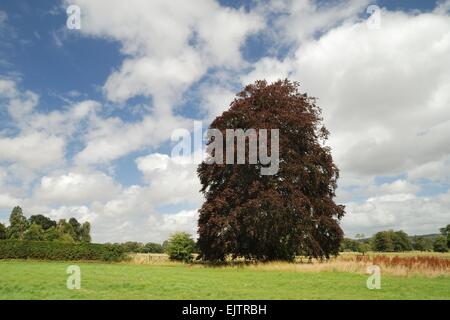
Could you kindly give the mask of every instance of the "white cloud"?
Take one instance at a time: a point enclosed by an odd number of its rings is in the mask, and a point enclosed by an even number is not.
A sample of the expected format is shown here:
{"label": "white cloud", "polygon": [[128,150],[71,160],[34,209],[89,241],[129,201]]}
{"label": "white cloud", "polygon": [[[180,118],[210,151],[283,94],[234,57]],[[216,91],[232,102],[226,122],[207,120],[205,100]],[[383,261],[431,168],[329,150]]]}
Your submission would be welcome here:
{"label": "white cloud", "polygon": [[0,193],[0,209],[10,209],[14,207],[20,203],[21,201],[21,200],[14,197],[9,194],[4,194]]}
{"label": "white cloud", "polygon": [[56,205],[69,205],[90,203],[94,201],[103,201],[116,197],[120,191],[120,186],[115,183],[113,179],[105,174],[100,172],[69,172],[64,174],[42,177],[39,187],[35,191],[34,197],[38,199],[42,202],[47,202]]}
{"label": "white cloud", "polygon": [[449,153],[448,126],[450,111],[445,107],[450,101],[450,96],[444,88],[448,87],[450,70],[450,61],[446,58],[450,53],[450,17],[433,14],[424,14],[413,16],[402,13],[383,12],[383,22],[380,30],[369,30],[364,23],[343,26],[333,29],[316,41],[312,41],[298,50],[292,63],[295,69],[294,77],[304,84],[304,90],[311,94],[320,98],[319,103],[324,109],[325,121],[332,133],[331,143],[334,147],[335,154],[342,169],[364,175],[392,175],[403,173],[409,169]]}
{"label": "white cloud", "polygon": [[82,223],[87,221],[91,223],[91,228],[93,222],[95,223],[98,217],[96,213],[92,212],[87,206],[61,206],[56,209],[52,209],[48,212],[49,213],[45,212],[49,217],[55,220],[64,219],[68,220],[73,217],[77,219],[78,221]]}
{"label": "white cloud", "polygon": [[0,161],[5,161],[12,162],[16,165],[24,165],[26,168],[35,169],[48,166],[51,166],[64,161],[64,150],[65,144],[62,138],[55,136],[50,136],[43,133],[34,133],[24,134],[12,138],[0,136],[0,150],[3,150],[0,154]]}
{"label": "white cloud", "polygon": [[376,232],[389,229],[402,230],[410,234],[418,234],[437,233],[438,229],[448,223],[450,208],[450,193],[446,193],[435,197],[419,197],[412,194],[393,194],[385,196],[371,198],[361,204],[351,203],[347,205],[347,214],[343,220],[343,226],[347,236],[353,236],[357,233],[365,232],[366,236],[370,236]]}
{"label": "white cloud", "polygon": [[241,76],[241,82],[244,84],[248,84],[252,83],[257,80],[265,79],[268,83],[282,79],[289,78],[291,72],[293,68],[289,60],[285,61],[280,61],[275,58],[266,57],[258,61],[253,70],[249,73]]}
{"label": "white cloud", "polygon": [[301,45],[301,44],[312,40],[316,37],[344,23],[352,23],[358,20],[358,15],[366,10],[371,1],[367,0],[320,1],[309,0],[276,0],[267,2],[260,2],[256,9],[260,14],[266,17],[266,20],[271,21],[271,25],[264,31],[274,43],[274,47],[287,45],[291,47]]}
{"label": "white cloud", "polygon": [[216,117],[220,115],[229,108],[230,105],[236,96],[236,92],[229,88],[225,87],[221,85],[213,85],[209,84],[204,86],[200,90],[202,111],[206,112],[206,117],[208,122],[212,121]]}
{"label": "white cloud", "polygon": [[80,125],[81,122],[90,118],[95,118],[96,111],[100,110],[101,106],[98,102],[90,100],[87,100],[78,102],[71,105],[63,111],[53,111],[47,114],[39,113],[35,113],[20,122],[23,122],[22,126],[24,130],[33,130],[42,132],[42,131],[61,136],[65,136],[69,137],[74,134]]}
{"label": "white cloud", "polygon": [[141,121],[134,123],[125,122],[118,118],[98,118],[92,122],[89,131],[84,135],[83,140],[86,141],[86,147],[75,156],[75,162],[82,164],[107,163],[131,152],[137,151],[145,147],[155,147],[170,138],[171,132],[176,129],[186,127],[190,122],[183,118],[170,116],[163,116],[159,117],[145,116]]}
{"label": "white cloud", "polygon": [[162,215],[162,220],[150,219],[149,223],[154,225],[158,225],[160,239],[166,239],[167,235],[171,235],[175,232],[179,232],[181,231],[189,233],[196,239],[197,228],[198,212],[197,210],[183,210],[179,212],[174,214],[168,214]]}
{"label": "white cloud", "polygon": [[145,157],[141,157],[136,160],[138,168],[143,173],[145,178],[150,184],[148,192],[152,195],[152,199],[161,205],[168,203],[174,204],[175,203],[187,202],[199,205],[203,198],[199,192],[201,188],[199,180],[196,173],[197,164],[192,161],[181,161],[162,154],[152,154]]}
{"label": "white cloud", "polygon": [[111,1],[98,1],[76,0],[73,4],[78,4],[81,8],[84,17],[82,32],[88,36],[109,38],[121,43],[123,52],[127,57],[121,67],[110,76],[104,87],[107,97],[114,102],[123,102],[136,95],[153,96],[157,109],[166,109],[180,98],[185,90],[207,72],[209,67],[236,67],[242,64],[240,48],[248,35],[262,28],[262,19],[254,14],[220,6],[217,2],[210,0],[202,0],[194,6],[186,1],[153,1],[137,0],[131,5],[119,0]]}
{"label": "white cloud", "polygon": [[394,194],[394,195],[401,194],[414,194],[420,191],[420,186],[405,180],[397,180],[390,183],[384,183],[378,186],[370,186],[368,192],[370,197],[371,196],[389,195]]}

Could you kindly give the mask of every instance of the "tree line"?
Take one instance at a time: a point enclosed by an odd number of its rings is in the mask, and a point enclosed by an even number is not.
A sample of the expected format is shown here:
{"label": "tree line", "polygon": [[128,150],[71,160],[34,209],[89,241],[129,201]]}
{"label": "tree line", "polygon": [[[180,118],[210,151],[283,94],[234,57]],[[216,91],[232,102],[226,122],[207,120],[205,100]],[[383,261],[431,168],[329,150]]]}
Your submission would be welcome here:
{"label": "tree line", "polygon": [[342,241],[340,249],[341,252],[346,251],[359,252],[364,253],[368,251],[389,252],[420,251],[449,252],[450,247],[450,224],[440,229],[440,235],[430,237],[424,236],[410,236],[403,231],[396,231],[390,230],[378,232],[372,237],[368,239],[363,239],[365,235],[358,234],[355,239],[346,238]]}
{"label": "tree line", "polygon": [[[37,241],[72,243],[91,243],[91,226],[89,222],[79,223],[76,218],[54,220],[41,214],[31,216],[27,219],[21,207],[17,205],[12,211],[9,218],[9,226],[0,223],[0,240],[14,240]],[[167,253],[173,259],[187,261],[192,259],[192,253],[197,253],[196,243],[188,233],[179,232],[174,234],[168,239],[161,244],[153,242],[144,243],[132,241],[121,243],[110,243],[104,244],[110,248],[117,248],[120,252],[131,253]],[[45,254],[49,255],[47,251],[51,250],[52,246],[49,246]],[[35,243],[33,247],[38,247]]]}
{"label": "tree line", "polygon": [[51,219],[41,214],[31,216],[27,219],[23,213],[22,208],[17,205],[12,211],[9,218],[9,226],[6,226],[0,223],[0,240],[4,240],[8,239],[13,240],[44,241],[56,241],[70,243],[75,243],[79,242],[86,243],[91,243],[91,226],[89,222],[80,223],[73,217],[68,220],[64,219],[57,221]]}

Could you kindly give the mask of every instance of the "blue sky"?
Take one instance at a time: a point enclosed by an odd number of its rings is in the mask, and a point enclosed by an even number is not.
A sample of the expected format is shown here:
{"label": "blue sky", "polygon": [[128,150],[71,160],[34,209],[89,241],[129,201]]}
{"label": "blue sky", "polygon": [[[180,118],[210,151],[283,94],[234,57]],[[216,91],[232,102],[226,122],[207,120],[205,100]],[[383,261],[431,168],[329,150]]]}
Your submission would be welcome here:
{"label": "blue sky", "polygon": [[[94,241],[110,241],[116,235],[124,240],[161,241],[171,232],[180,229],[195,233],[196,211],[202,201],[195,176],[195,164],[179,165],[169,157],[173,143],[169,139],[174,129],[182,127],[191,130],[192,120],[202,120],[205,126],[226,107],[243,85],[259,78],[275,79],[288,77],[301,82],[305,91],[319,97],[326,124],[332,135],[330,142],[342,174],[337,200],[347,205],[348,214],[342,225],[348,235],[364,232],[368,234],[387,228],[402,228],[411,233],[432,233],[450,217],[447,197],[450,185],[448,141],[445,137],[449,97],[446,90],[449,63],[443,58],[450,48],[446,36],[449,32],[449,2],[423,1],[221,1],[203,0],[194,10],[181,4],[174,8],[156,2],[132,1],[126,9],[117,1],[19,1],[5,0],[0,5],[0,115],[0,146],[4,155],[0,158],[0,220],[5,221],[13,204],[21,204],[27,214],[43,213],[58,218],[71,216],[94,221]],[[82,30],[67,30],[65,9],[70,4],[80,5],[82,15]],[[382,8],[380,30],[365,29],[368,6],[375,4]],[[25,147],[17,151],[10,151],[13,144]],[[173,78],[170,72],[172,66],[180,72]],[[416,139],[418,131],[426,133]],[[415,89],[416,82],[424,86]],[[346,47],[349,55],[341,53]]]}

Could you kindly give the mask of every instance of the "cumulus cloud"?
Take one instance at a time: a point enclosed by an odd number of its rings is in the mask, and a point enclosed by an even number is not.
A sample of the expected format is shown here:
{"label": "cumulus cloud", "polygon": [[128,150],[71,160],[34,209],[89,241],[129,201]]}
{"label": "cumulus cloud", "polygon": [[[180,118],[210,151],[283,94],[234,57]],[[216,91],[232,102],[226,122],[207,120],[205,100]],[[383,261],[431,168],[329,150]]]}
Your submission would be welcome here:
{"label": "cumulus cloud", "polygon": [[201,0],[194,6],[185,1],[154,1],[136,0],[131,6],[121,1],[96,1],[78,0],[70,4],[78,4],[82,9],[85,20],[82,31],[85,35],[95,37],[105,37],[120,42],[122,46],[122,51],[127,57],[120,68],[111,74],[104,87],[107,96],[111,101],[122,102],[136,95],[152,96],[158,109],[167,109],[167,104],[173,103],[193,83],[198,80],[207,72],[208,68],[226,66],[227,68],[240,66],[242,62],[240,48],[247,36],[259,30],[264,24],[258,15],[235,9],[223,7],[213,0]]}
{"label": "cumulus cloud", "polygon": [[52,165],[56,163],[64,161],[64,140],[58,137],[47,135],[43,133],[27,133],[12,138],[0,136],[0,150],[3,150],[0,154],[0,161],[5,161],[12,162],[17,165],[23,165],[30,169],[34,169]]}
{"label": "cumulus cloud", "polygon": [[90,203],[94,201],[102,201],[113,198],[120,192],[120,186],[109,176],[100,172],[90,172],[86,173],[80,172],[69,172],[64,174],[42,177],[39,187],[35,191],[35,197],[42,201],[51,203],[54,205],[64,205],[83,204]]}
{"label": "cumulus cloud", "polygon": [[450,17],[434,14],[410,15],[398,12],[383,12],[382,27],[378,30],[369,30],[364,22],[339,27],[332,30],[318,39],[303,46],[296,52],[291,62],[294,70],[293,75],[304,84],[304,89],[312,95],[320,97],[319,103],[323,108],[326,123],[333,133],[332,143],[338,161],[344,171],[357,173],[363,175],[395,175],[449,153],[448,129],[449,109],[445,107],[450,102],[448,90],[450,63],[444,57],[450,54]]}
{"label": "cumulus cloud", "polygon": [[348,213],[343,220],[343,226],[347,236],[353,236],[357,233],[365,232],[369,236],[378,231],[391,229],[398,230],[403,230],[410,234],[419,234],[436,233],[439,227],[448,224],[450,208],[450,193],[448,193],[433,197],[419,197],[413,194],[393,194],[377,197],[370,198],[366,201],[362,203],[348,203],[347,208]]}
{"label": "cumulus cloud", "polygon": [[155,153],[144,157],[137,158],[136,162],[139,169],[144,175],[145,179],[150,183],[149,192],[154,200],[159,204],[187,202],[196,204],[200,204],[203,198],[199,192],[201,188],[199,180],[196,174],[197,165],[189,159],[182,161],[171,158],[167,155]]}
{"label": "cumulus cloud", "polygon": [[14,197],[9,194],[4,194],[0,193],[0,209],[10,209],[15,206],[19,203],[21,202],[21,200]]}
{"label": "cumulus cloud", "polygon": [[107,163],[131,152],[137,151],[145,147],[157,147],[163,142],[168,140],[172,131],[179,128],[185,128],[192,123],[186,119],[180,117],[166,116],[159,117],[145,116],[141,121],[133,123],[123,121],[119,118],[98,118],[92,121],[88,131],[84,134],[83,139],[86,143],[85,147],[75,156],[75,161],[80,164],[86,164]]}

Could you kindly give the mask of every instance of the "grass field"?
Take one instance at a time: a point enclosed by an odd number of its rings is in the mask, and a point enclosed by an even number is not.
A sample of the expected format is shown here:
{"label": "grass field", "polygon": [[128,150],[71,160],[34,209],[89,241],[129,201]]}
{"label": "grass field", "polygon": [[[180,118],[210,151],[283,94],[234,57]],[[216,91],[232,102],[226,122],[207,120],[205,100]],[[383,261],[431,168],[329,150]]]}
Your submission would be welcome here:
{"label": "grass field", "polygon": [[[248,267],[207,267],[165,263],[167,264],[93,263],[18,261],[0,261],[0,299],[450,299],[450,277],[446,276],[429,277],[421,276],[410,276],[406,277],[387,275],[381,277],[381,290],[369,290],[366,286],[367,275],[358,273],[329,271],[307,272]],[[81,290],[66,289],[66,269],[71,263],[81,267]]]}

